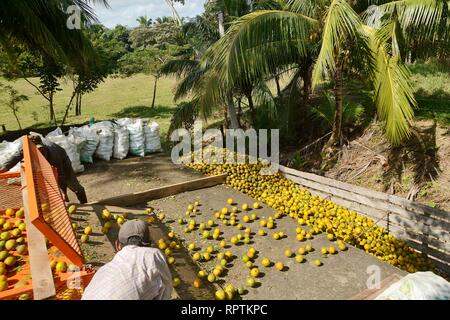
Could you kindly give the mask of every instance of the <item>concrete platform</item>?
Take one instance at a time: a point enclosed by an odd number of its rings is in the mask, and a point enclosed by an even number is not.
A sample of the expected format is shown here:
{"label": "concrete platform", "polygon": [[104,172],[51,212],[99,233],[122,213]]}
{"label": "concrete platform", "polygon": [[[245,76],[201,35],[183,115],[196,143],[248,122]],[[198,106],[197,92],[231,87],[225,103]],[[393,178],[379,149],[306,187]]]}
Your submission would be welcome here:
{"label": "concrete platform", "polygon": [[[252,243],[248,245],[233,245],[228,248],[236,256],[222,282],[231,283],[237,287],[245,286],[249,272],[241,258],[248,250],[253,245],[258,252],[254,265],[258,267],[264,275],[257,280],[260,284],[255,288],[249,288],[248,293],[243,299],[348,299],[368,289],[367,282],[369,278],[371,268],[379,268],[381,281],[393,275],[403,277],[406,273],[352,246],[346,251],[324,258],[320,251],[321,247],[337,246],[326,238],[323,234],[316,236],[311,240],[300,242],[296,239],[295,229],[298,225],[295,221],[288,217],[276,220],[276,227],[271,230],[259,226],[261,218],[266,218],[275,213],[273,209],[263,205],[261,209],[250,211],[257,213],[259,220],[249,223],[242,222],[242,213],[237,214],[237,223],[242,223],[244,228],[249,227],[254,234],[260,229],[264,229],[269,233],[265,236],[253,235]],[[218,240],[203,240],[201,236],[202,231],[198,230],[191,233],[183,233],[184,226],[172,221],[184,216],[188,204],[198,200],[201,204],[199,214],[194,218],[197,223],[206,222],[211,219],[218,223],[218,227],[223,233],[222,237],[230,244],[230,238],[240,233],[244,235],[244,230],[239,230],[234,226],[225,226],[214,217],[214,212],[227,205],[226,200],[231,197],[239,206],[245,203],[251,205],[255,200],[239,192],[224,185],[186,193],[150,202],[149,205],[165,213],[168,225],[181,237],[185,239],[186,243],[194,242],[204,250],[210,245],[218,247]],[[303,247],[309,242],[315,250],[305,256],[306,261],[300,264],[293,258],[284,257],[284,250],[289,249],[296,253],[299,247]],[[265,256],[273,262],[282,261],[286,267],[286,271],[280,272],[273,266],[266,268],[261,265],[261,261]],[[274,240],[272,234],[282,231],[288,236],[281,240]],[[213,258],[212,261],[204,265],[212,269],[218,262]],[[320,259],[324,266],[318,267],[313,264],[314,259]]]}

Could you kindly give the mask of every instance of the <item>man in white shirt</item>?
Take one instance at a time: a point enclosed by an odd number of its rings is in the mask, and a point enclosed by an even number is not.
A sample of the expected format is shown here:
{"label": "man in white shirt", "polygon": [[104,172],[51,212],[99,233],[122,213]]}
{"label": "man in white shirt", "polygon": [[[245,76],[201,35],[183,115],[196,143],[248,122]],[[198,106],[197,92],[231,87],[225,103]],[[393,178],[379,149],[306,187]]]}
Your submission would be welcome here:
{"label": "man in white shirt", "polygon": [[160,250],[148,247],[150,243],[149,229],[146,223],[140,220],[131,220],[122,225],[116,243],[117,252],[112,261],[106,264],[98,270],[84,292],[82,300],[166,300],[170,299],[173,290],[171,273],[167,264],[164,256]]}

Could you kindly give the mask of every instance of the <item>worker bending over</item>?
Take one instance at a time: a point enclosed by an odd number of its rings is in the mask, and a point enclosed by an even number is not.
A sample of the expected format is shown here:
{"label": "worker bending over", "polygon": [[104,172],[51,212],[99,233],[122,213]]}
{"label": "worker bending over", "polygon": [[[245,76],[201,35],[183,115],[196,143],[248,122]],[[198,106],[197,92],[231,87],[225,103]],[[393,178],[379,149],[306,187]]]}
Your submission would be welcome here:
{"label": "worker bending over", "polygon": [[111,262],[106,264],[98,270],[85,290],[81,300],[166,300],[170,299],[173,290],[171,273],[167,264],[164,256],[159,249],[149,247],[150,243],[150,238],[148,226],[144,221],[138,220],[131,220],[123,224],[120,229],[118,237],[115,244],[118,251]]}

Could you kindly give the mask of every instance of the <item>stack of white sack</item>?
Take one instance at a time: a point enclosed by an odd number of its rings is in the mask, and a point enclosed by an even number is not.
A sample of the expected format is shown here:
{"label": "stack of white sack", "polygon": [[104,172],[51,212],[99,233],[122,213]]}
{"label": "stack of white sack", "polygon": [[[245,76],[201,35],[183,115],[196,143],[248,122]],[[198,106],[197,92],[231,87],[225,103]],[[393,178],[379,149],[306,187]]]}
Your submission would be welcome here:
{"label": "stack of white sack", "polygon": [[69,134],[85,139],[85,143],[82,146],[80,152],[80,159],[82,163],[93,163],[93,157],[96,151],[99,144],[99,138],[94,128],[90,128],[88,125],[78,128],[72,128],[69,130]]}
{"label": "stack of white sack", "polygon": [[151,122],[151,123],[144,126],[145,140],[145,154],[148,154],[162,151],[160,136],[160,133],[159,128],[160,130],[159,124],[155,122]]}

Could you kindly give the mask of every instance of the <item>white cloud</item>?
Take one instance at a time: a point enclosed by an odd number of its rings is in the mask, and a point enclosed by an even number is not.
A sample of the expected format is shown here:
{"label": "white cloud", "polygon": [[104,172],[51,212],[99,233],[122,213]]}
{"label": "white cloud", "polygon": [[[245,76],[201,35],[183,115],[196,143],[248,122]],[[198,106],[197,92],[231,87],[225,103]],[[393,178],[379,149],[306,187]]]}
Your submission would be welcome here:
{"label": "white cloud", "polygon": [[[136,20],[139,16],[146,15],[152,18],[164,16],[172,16],[172,11],[165,0],[109,0],[110,10],[97,4],[93,6],[96,14],[101,23],[110,28],[111,28],[118,24],[133,27],[137,26]],[[192,17],[202,12],[204,8],[204,4],[206,0],[185,0],[186,4],[184,6],[180,4],[176,3],[177,10],[182,17]]]}

